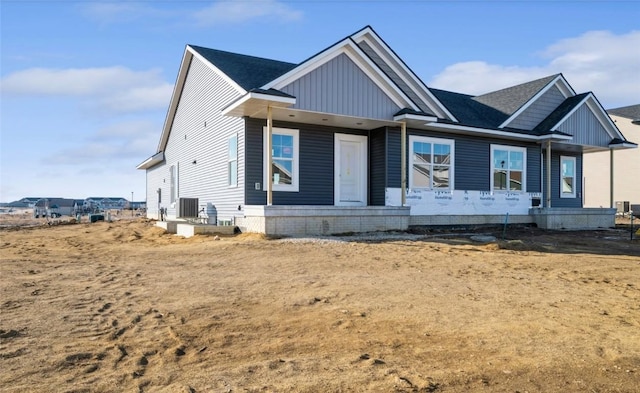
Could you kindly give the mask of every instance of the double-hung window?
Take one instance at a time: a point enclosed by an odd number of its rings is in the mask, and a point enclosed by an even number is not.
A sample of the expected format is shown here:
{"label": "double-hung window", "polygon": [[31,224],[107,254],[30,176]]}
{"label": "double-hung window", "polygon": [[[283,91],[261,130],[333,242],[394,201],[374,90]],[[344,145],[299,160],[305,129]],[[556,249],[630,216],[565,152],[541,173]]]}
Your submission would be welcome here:
{"label": "double-hung window", "polygon": [[228,186],[233,187],[237,186],[238,174],[238,140],[237,135],[232,135],[228,140]]}
{"label": "double-hung window", "polygon": [[[299,191],[299,130],[295,129],[273,128],[272,133],[271,155],[272,163],[272,182],[274,191],[288,191],[295,192]],[[265,126],[264,131],[264,159],[266,164],[269,158],[268,154],[267,131]],[[266,191],[267,173],[267,165],[264,165],[264,188]]]}
{"label": "double-hung window", "polygon": [[560,195],[561,198],[576,198],[576,158],[574,157],[561,156],[560,163],[561,161],[561,166],[560,170],[561,174]]}
{"label": "double-hung window", "polygon": [[526,181],[526,149],[519,147],[495,145],[491,145],[491,155],[492,169],[491,186],[493,191],[526,191],[525,187]]}
{"label": "double-hung window", "polygon": [[454,141],[445,139],[433,138],[418,136],[409,136],[410,152],[409,150],[410,163],[409,187],[413,189],[421,189],[454,190],[453,180],[454,162]]}

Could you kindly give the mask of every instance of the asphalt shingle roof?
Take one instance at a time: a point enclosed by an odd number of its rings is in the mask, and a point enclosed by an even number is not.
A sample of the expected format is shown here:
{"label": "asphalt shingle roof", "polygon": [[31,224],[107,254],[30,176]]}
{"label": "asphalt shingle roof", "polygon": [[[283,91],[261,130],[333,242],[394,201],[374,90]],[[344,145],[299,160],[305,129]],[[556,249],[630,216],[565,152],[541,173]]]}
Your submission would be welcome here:
{"label": "asphalt shingle roof", "polygon": [[560,121],[584,99],[584,98],[591,93],[582,93],[568,98],[561,104],[550,114],[540,123],[533,130],[538,133],[546,133],[553,130],[550,129]]}
{"label": "asphalt shingle roof", "polygon": [[618,108],[608,109],[607,111],[610,115],[614,115],[631,119],[640,119],[640,104],[628,106]]}
{"label": "asphalt shingle roof", "polygon": [[458,119],[461,124],[478,127],[487,128],[496,128],[509,117],[498,110],[480,102],[476,101],[474,96],[437,89],[428,88],[440,102]]}
{"label": "asphalt shingle roof", "polygon": [[523,106],[541,90],[560,74],[556,74],[550,76],[521,84],[474,97],[473,100],[492,108],[508,116],[510,116]]}
{"label": "asphalt shingle roof", "polygon": [[270,82],[294,68],[297,64],[267,59],[258,57],[239,54],[224,51],[189,45],[193,49],[218,68],[244,89],[248,91],[255,88],[259,88]]}

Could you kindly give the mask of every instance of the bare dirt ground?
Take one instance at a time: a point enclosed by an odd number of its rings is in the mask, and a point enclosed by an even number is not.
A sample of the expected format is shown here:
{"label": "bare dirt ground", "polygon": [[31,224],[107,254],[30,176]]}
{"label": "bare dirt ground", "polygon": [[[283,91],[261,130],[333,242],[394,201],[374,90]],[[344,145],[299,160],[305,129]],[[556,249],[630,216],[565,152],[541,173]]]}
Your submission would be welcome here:
{"label": "bare dirt ground", "polygon": [[[547,232],[529,228],[508,228],[505,239],[486,245],[470,241],[470,233],[436,231],[380,236],[319,239],[268,239],[255,235],[183,238],[167,234],[144,219],[62,225],[8,226],[0,230],[0,392],[559,392],[640,392],[640,240],[630,240],[628,231]],[[502,237],[501,228],[491,234]]]}

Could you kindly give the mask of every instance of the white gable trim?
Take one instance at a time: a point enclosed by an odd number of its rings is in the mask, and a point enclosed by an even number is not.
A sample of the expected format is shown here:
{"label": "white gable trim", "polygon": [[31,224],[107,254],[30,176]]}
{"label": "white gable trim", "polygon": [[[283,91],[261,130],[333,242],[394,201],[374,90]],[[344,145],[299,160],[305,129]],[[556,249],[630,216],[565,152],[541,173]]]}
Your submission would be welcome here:
{"label": "white gable trim", "polygon": [[565,99],[576,95],[575,91],[571,87],[563,76],[564,75],[560,74],[555,79],[550,82],[527,102],[507,119],[498,127],[502,128],[506,127],[517,118],[552,87],[556,85],[563,95]]}
{"label": "white gable trim", "polygon": [[196,51],[196,50],[189,46],[187,46],[187,50],[195,57],[201,61],[209,68],[235,89],[241,94],[245,94],[248,92],[239,85],[232,79]]}
{"label": "white gable trim", "polygon": [[402,79],[436,114],[443,118],[458,122],[451,112],[436,98],[422,81],[417,76],[369,26],[351,37],[354,41],[359,42],[363,41],[367,43]]}
{"label": "white gable trim", "polygon": [[598,120],[608,134],[613,139],[617,138],[625,140],[624,136],[622,135],[604,109],[600,105],[591,91],[581,100],[579,104],[575,105],[574,108],[552,127],[551,130],[556,130],[581,107],[586,104],[591,112]]}
{"label": "white gable trim", "polygon": [[391,81],[387,75],[382,72],[350,38],[347,38],[306,61],[297,67],[281,76],[273,81],[261,87],[263,89],[275,89],[279,90],[299,79],[342,54],[346,55],[400,108],[408,107],[416,111],[420,110],[414,102]]}

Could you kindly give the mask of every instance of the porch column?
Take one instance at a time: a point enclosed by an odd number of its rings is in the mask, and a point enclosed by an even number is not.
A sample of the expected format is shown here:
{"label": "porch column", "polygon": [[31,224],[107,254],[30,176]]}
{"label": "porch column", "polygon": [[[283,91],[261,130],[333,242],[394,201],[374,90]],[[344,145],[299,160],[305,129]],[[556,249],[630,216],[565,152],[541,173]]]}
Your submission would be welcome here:
{"label": "porch column", "polygon": [[551,171],[552,173],[551,164],[551,140],[549,140],[548,139],[546,148],[547,174],[547,189],[546,208],[550,208],[551,206]]}
{"label": "porch column", "polygon": [[272,110],[271,106],[267,106],[267,142],[266,146],[267,150],[267,162],[265,163],[267,166],[267,182],[266,186],[267,196],[267,206],[271,206],[273,199],[272,190],[273,186],[273,182],[272,149],[272,133],[273,129],[272,122]]}
{"label": "porch column", "polygon": [[406,122],[401,122],[401,206],[405,206],[406,200],[406,176],[407,172],[406,163]]}
{"label": "porch column", "polygon": [[610,206],[611,208],[615,208],[614,195],[614,149],[610,149]]}

